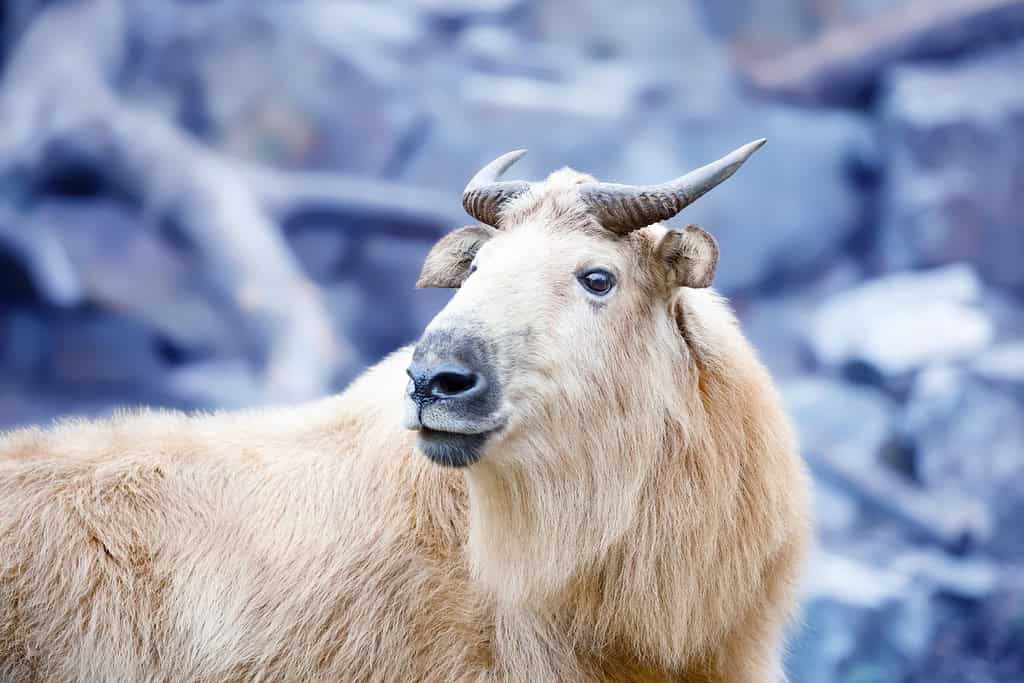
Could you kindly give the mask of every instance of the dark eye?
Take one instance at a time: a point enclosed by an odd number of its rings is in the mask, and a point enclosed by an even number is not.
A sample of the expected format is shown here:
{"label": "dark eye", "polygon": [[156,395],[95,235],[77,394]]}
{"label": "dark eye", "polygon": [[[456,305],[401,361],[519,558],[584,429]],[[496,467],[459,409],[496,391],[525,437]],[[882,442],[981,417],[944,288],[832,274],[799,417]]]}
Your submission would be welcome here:
{"label": "dark eye", "polygon": [[614,275],[602,269],[594,269],[584,273],[578,277],[581,284],[589,291],[597,295],[605,295],[612,289],[615,283]]}

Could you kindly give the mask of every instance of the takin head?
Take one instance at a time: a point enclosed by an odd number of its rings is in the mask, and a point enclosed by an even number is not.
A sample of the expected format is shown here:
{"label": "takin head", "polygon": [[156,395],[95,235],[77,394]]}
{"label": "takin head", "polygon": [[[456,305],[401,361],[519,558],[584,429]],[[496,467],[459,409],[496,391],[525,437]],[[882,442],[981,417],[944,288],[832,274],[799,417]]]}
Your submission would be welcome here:
{"label": "takin head", "polygon": [[599,431],[640,411],[659,411],[658,403],[674,400],[668,387],[689,352],[682,302],[688,290],[710,287],[719,255],[715,240],[701,228],[669,229],[659,225],[733,174],[765,141],[760,139],[675,180],[651,187],[603,183],[570,169],[558,170],[541,183],[497,180],[524,152],[510,152],[489,163],[472,178],[463,193],[463,206],[480,224],[457,229],[440,240],[427,256],[417,287],[457,288],[457,293],[427,327],[413,354],[405,403],[405,426],[418,431],[419,449],[430,459],[443,465],[465,467],[486,458],[499,466],[502,458],[550,457],[552,441],[573,441],[573,434]]}

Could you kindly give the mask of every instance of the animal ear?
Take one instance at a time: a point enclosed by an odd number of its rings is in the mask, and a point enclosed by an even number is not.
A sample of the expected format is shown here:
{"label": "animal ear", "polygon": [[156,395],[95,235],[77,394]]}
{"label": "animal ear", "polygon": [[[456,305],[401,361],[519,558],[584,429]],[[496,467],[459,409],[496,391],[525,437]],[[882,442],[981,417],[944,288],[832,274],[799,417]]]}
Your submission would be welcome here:
{"label": "animal ear", "polygon": [[667,275],[671,287],[705,288],[710,286],[715,273],[718,259],[718,248],[715,239],[707,232],[699,227],[691,225],[682,230],[670,230],[662,237],[655,250],[655,257]]}
{"label": "animal ear", "polygon": [[468,276],[472,262],[479,248],[496,233],[495,229],[485,225],[474,225],[457,229],[441,238],[434,246],[426,257],[420,276],[416,284],[416,288],[458,288]]}

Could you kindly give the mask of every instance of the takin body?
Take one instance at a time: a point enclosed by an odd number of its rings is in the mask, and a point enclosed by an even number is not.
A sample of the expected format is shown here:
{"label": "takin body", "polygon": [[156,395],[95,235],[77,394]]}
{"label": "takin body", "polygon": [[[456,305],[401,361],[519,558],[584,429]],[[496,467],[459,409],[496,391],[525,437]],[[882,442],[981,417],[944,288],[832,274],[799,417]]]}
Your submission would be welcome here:
{"label": "takin body", "polygon": [[707,287],[717,258],[713,240],[700,229],[669,230],[641,214],[627,230],[596,208],[584,191],[600,184],[569,170],[512,193],[504,183],[499,205],[485,195],[502,169],[491,169],[467,189],[467,207],[483,224],[450,233],[428,256],[420,284],[460,288],[417,345],[389,356],[337,396],[293,407],[199,416],[153,411],[125,413],[106,421],[67,421],[47,430],[25,429],[0,437],[0,681],[673,681],[769,681],[781,679],[781,631],[793,612],[794,586],[808,535],[807,480],[777,393],[725,303]]}

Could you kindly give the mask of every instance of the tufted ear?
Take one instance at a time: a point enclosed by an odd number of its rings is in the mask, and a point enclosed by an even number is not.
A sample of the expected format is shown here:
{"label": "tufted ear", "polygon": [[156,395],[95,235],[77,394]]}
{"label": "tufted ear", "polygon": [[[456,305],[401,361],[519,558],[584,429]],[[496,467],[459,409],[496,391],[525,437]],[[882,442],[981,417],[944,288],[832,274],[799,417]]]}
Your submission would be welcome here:
{"label": "tufted ear", "polygon": [[482,225],[474,225],[457,229],[441,238],[430,251],[426,258],[420,275],[416,284],[416,288],[458,288],[468,276],[470,267],[475,256],[480,247],[495,234],[496,229]]}
{"label": "tufted ear", "polygon": [[682,230],[669,230],[660,241],[655,250],[655,257],[665,270],[671,287],[705,288],[710,286],[714,275],[718,259],[718,249],[716,241],[709,233],[693,224]]}

